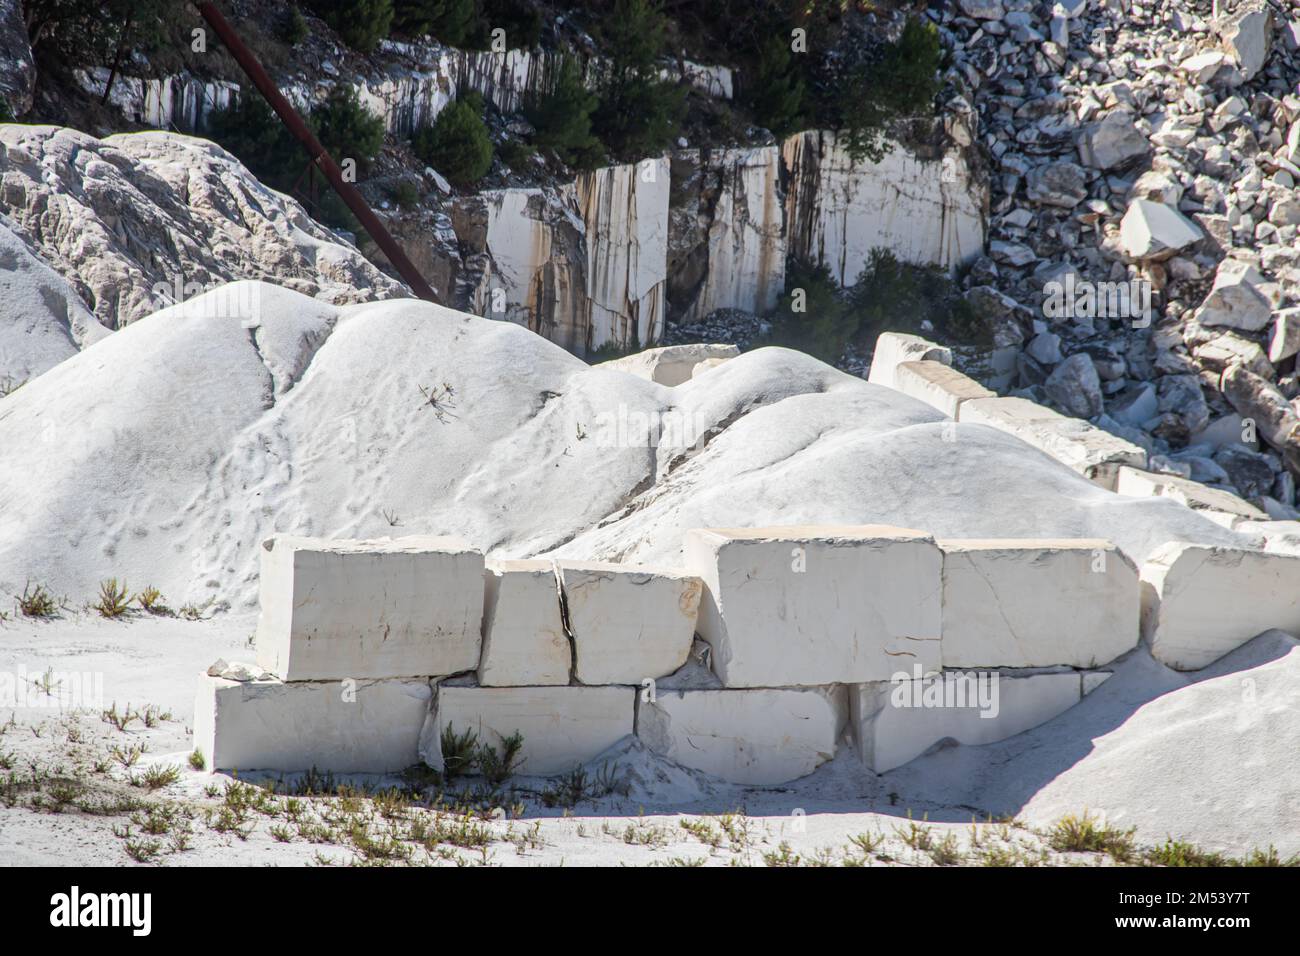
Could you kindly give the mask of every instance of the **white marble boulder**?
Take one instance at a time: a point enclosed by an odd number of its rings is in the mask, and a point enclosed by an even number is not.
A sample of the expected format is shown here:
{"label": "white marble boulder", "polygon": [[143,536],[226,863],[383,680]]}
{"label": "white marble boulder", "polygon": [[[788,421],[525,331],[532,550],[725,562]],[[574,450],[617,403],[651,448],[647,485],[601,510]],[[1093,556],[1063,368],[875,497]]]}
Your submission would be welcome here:
{"label": "white marble boulder", "polygon": [[946,672],[925,677],[861,684],[849,688],[850,722],[857,751],[865,766],[880,774],[910,762],[945,740],[967,745],[988,744],[1012,737],[1050,720],[1077,704],[1085,694],[1096,688],[1109,674],[1097,671],[1019,674],[990,671]]}
{"label": "white marble boulder", "polygon": [[194,718],[194,748],[201,753],[209,770],[267,770],[293,772],[317,769],[340,773],[382,773],[399,771],[418,763],[418,741],[429,707],[432,692],[428,681],[399,679],[316,682],[237,681],[203,675],[199,679]]}
{"label": "white marble boulder", "polygon": [[483,606],[483,555],[458,538],[421,536],[371,540],[324,539],[277,535],[262,543],[260,591],[261,610],[256,635],[257,663],[285,681],[448,675],[478,667]]}
{"label": "white marble boulder", "polygon": [[1196,670],[1204,667],[1267,630],[1277,629],[1300,636],[1300,555],[1170,542],[1153,552],[1141,568],[1143,633],[1155,658],[1178,670]]}
{"label": "white marble boulder", "polygon": [[567,685],[570,681],[572,665],[572,648],[562,617],[558,580],[553,562],[546,560],[487,560],[484,579],[483,644],[477,674],[481,686],[520,686]]}
{"label": "white marble boulder", "polygon": [[885,332],[879,335],[876,340],[868,376],[869,382],[897,389],[896,370],[901,363],[912,361],[933,360],[949,366],[953,360],[951,350],[918,336],[904,333]]}
{"label": "white marble boulder", "polygon": [[1110,661],[1136,647],[1140,634],[1140,592],[1137,568],[1113,543],[1098,539],[942,539],[937,542],[943,553],[943,601],[942,650],[944,667],[1092,667]]}
{"label": "white marble boulder", "polygon": [[700,578],[683,570],[610,563],[560,560],[557,564],[569,627],[574,642],[575,676],[584,685],[639,684],[645,679],[667,676],[685,664],[693,641],[701,592]]}
{"label": "white marble boulder", "polygon": [[434,704],[420,734],[419,752],[426,765],[442,770],[441,734],[448,727],[458,734],[473,730],[479,743],[500,749],[503,740],[518,732],[523,737],[519,774],[542,775],[565,773],[594,758],[634,731],[636,689],[629,687],[484,687],[438,686]]}
{"label": "white marble boulder", "polygon": [[726,687],[804,686],[886,679],[894,672],[918,662],[930,669],[940,666],[941,553],[931,537],[921,532],[887,526],[796,526],[734,529],[696,529],[687,532],[684,551],[687,567],[704,581],[698,632],[712,646],[714,671]]}
{"label": "white marble boulder", "polygon": [[652,703],[640,698],[637,715],[637,735],[651,750],[679,763],[734,783],[750,785],[773,785],[805,776],[833,757],[847,719],[847,692],[844,686],[804,688],[658,690]]}

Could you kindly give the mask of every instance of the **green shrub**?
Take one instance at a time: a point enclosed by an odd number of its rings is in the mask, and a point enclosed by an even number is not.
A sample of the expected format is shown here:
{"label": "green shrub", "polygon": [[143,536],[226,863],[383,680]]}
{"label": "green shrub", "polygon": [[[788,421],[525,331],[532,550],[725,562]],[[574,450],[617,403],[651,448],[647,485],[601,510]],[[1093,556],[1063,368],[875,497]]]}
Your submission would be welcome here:
{"label": "green shrub", "polygon": [[394,0],[393,30],[406,36],[414,37],[431,34],[442,43],[453,46],[459,46],[463,44],[476,24],[476,6],[474,0]]}
{"label": "green shrub", "polygon": [[349,46],[362,53],[368,53],[374,50],[380,41],[388,35],[394,19],[393,0],[309,0],[308,4],[315,13],[339,34],[340,38]]}
{"label": "green shrub", "polygon": [[859,46],[855,55],[826,59],[822,64],[817,86],[820,120],[839,132],[850,156],[856,163],[866,159],[877,163],[890,149],[885,137],[889,123],[902,117],[930,113],[939,88],[937,76],[941,53],[937,28],[911,17],[897,42],[875,49]]}
{"label": "green shrub", "polygon": [[164,45],[170,34],[187,13],[186,6],[170,0],[25,0],[22,8],[33,50],[50,47],[67,56],[76,64],[110,63],[121,47],[123,52],[152,51]]}
{"label": "green shrub", "polygon": [[840,291],[827,268],[793,260],[787,267],[786,290],[773,317],[773,342],[807,352],[829,362],[838,360],[850,344],[869,345],[883,331],[923,331],[947,339],[976,344],[983,334],[983,325],[943,268],[901,263],[888,249],[873,249],[852,288]]}
{"label": "green shrub", "polygon": [[306,39],[310,32],[307,20],[297,6],[291,4],[286,11],[281,28],[281,35],[284,41],[291,45],[296,45]]}
{"label": "green shrub", "polygon": [[310,114],[309,121],[321,143],[340,164],[348,157],[356,160],[358,171],[365,171],[382,148],[384,137],[383,121],[361,105],[353,88],[349,86],[336,86],[324,102],[316,107]]}
{"label": "green shrub", "polygon": [[595,165],[602,153],[600,141],[591,132],[592,114],[598,103],[598,97],[584,85],[582,65],[574,58],[566,56],[540,93],[525,100],[523,107],[524,114],[536,131],[532,141],[537,147],[551,150],[566,164],[585,167]]}
{"label": "green shrub", "polygon": [[513,170],[522,170],[530,158],[536,155],[536,150],[527,143],[514,139],[507,139],[497,147],[496,153],[498,157],[505,166]]}
{"label": "green shrub", "polygon": [[600,101],[593,115],[593,128],[612,153],[624,159],[638,159],[663,151],[676,136],[685,109],[685,92],[675,84],[659,79],[657,59],[663,49],[667,20],[654,0],[618,0],[606,21],[602,36],[609,62],[600,81]]}
{"label": "green shrub", "polygon": [[773,317],[773,341],[777,344],[809,353],[827,362],[834,362],[840,358],[856,330],[857,322],[827,267],[793,259],[787,266],[786,291],[779,301]]}
{"label": "green shrub", "polygon": [[962,298],[946,272],[938,266],[924,266],[902,263],[887,249],[877,248],[870,253],[866,264],[848,294],[850,311],[855,320],[854,337],[865,343],[873,342],[882,331],[920,331],[936,328],[945,337],[968,342],[980,336],[981,326],[970,305]]}
{"label": "green shrub", "polygon": [[438,116],[433,124],[420,130],[413,139],[413,147],[418,157],[450,180],[463,185],[470,185],[482,178],[491,167],[493,148],[482,115],[482,99],[475,94],[471,94],[448,105]]}
{"label": "green shrub", "polygon": [[772,36],[761,46],[752,77],[745,89],[745,100],[756,119],[777,137],[783,137],[803,127],[805,86],[786,35],[777,34]]}
{"label": "green shrub", "polygon": [[492,40],[492,30],[503,29],[506,49],[534,48],[540,40],[543,20],[539,12],[528,0],[477,0],[478,11],[475,22],[466,39],[466,46],[479,49],[488,49]]}
{"label": "green shrub", "polygon": [[8,102],[4,97],[0,97],[0,123],[11,123],[15,121],[15,117]]}
{"label": "green shrub", "polygon": [[264,183],[282,191],[289,190],[308,160],[302,147],[261,97],[249,92],[227,107],[211,111],[205,121],[207,135],[239,159]]}
{"label": "green shrub", "polygon": [[99,600],[91,606],[106,618],[116,618],[125,614],[130,608],[131,598],[124,581],[120,585],[116,577],[101,582]]}

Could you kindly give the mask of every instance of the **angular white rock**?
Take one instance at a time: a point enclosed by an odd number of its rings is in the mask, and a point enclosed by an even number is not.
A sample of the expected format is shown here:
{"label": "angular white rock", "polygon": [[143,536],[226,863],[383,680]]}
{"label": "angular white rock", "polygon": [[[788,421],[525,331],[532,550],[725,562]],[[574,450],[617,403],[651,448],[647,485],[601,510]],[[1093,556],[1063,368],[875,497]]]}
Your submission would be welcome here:
{"label": "angular white rock", "polygon": [[1135,259],[1144,260],[1168,259],[1182,249],[1200,240],[1203,234],[1199,227],[1186,218],[1172,206],[1139,198],[1131,202],[1121,222],[1120,231],[1121,243],[1126,254]]}
{"label": "angular white rock", "polygon": [[868,382],[896,388],[895,373],[897,367],[904,362],[927,360],[937,361],[951,366],[952,358],[951,350],[918,336],[902,333],[887,332],[879,335],[875,344],[868,377]]}
{"label": "angular white rock", "polygon": [[437,689],[435,704],[420,735],[420,756],[430,766],[441,771],[443,764],[440,742],[443,729],[450,726],[455,733],[474,730],[479,743],[501,748],[502,740],[517,732],[523,737],[519,773],[545,775],[566,772],[592,759],[634,731],[635,702],[639,689],[624,687],[538,687],[498,688],[443,686]]}
{"label": "angular white rock", "polygon": [[1141,569],[1144,635],[1155,658],[1178,670],[1196,670],[1204,667],[1263,632],[1275,628],[1300,635],[1300,556],[1270,552],[1170,542],[1153,552]]}
{"label": "angular white rock", "polygon": [[1137,568],[1113,543],[1098,539],[940,539],[938,543],[943,553],[943,606],[942,651],[944,667],[1092,667],[1112,660],[1137,646],[1140,633],[1140,592]]}
{"label": "angular white rock", "polygon": [[803,526],[733,529],[694,529],[687,532],[684,550],[687,566],[705,581],[697,630],[713,649],[713,667],[725,687],[802,686],[884,679],[916,662],[930,669],[939,664],[941,554],[930,536],[914,530],[869,525],[865,526]]}
{"label": "angular white rock", "polygon": [[961,404],[970,399],[997,397],[995,393],[948,365],[932,360],[902,362],[894,370],[895,388],[909,396],[925,402],[954,420]]}
{"label": "angular white rock", "polygon": [[653,703],[638,702],[637,735],[653,751],[682,764],[734,783],[753,785],[779,784],[807,775],[833,756],[847,718],[847,688],[841,687],[786,688],[739,690],[659,690]]}
{"label": "angular white rock", "polygon": [[258,664],[287,681],[446,675],[476,668],[479,658],[483,604],[483,555],[458,538],[421,536],[370,540],[323,539],[276,535],[263,542],[260,581],[261,608],[256,637]]}
{"label": "angular white rock", "polygon": [[483,643],[477,675],[482,686],[568,685],[572,663],[572,650],[561,615],[559,589],[554,564],[548,560],[488,560],[486,564],[484,580]]}
{"label": "angular white rock", "polygon": [[[982,745],[1009,738],[1050,720],[1077,704],[1083,695],[1081,674],[1076,672],[1022,675],[999,674],[995,672],[949,672],[929,678],[860,684],[849,689],[850,721],[858,753],[866,767],[880,774],[910,762],[941,741],[952,740],[964,745]],[[927,689],[941,703],[941,707],[927,705]]]}
{"label": "angular white rock", "polygon": [[573,638],[577,680],[584,685],[640,684],[643,679],[665,677],[686,663],[694,636],[702,586],[699,578],[682,570],[611,563],[560,561],[557,565]]}
{"label": "angular white rock", "polygon": [[1259,331],[1268,325],[1278,298],[1276,290],[1251,263],[1226,258],[1218,267],[1211,290],[1196,313],[1196,320],[1203,326],[1224,326],[1245,331]]}
{"label": "angular white rock", "polygon": [[697,343],[649,349],[629,356],[601,363],[599,367],[623,371],[665,386],[676,386],[691,379],[697,367],[706,361],[731,359],[739,355],[739,348],[732,344],[715,344]]}
{"label": "angular white rock", "polygon": [[1108,490],[1114,490],[1119,467],[1123,464],[1145,469],[1148,457],[1143,449],[1082,420],[1069,418],[1025,399],[1013,397],[996,397],[966,401],[959,407],[958,422],[987,425],[1008,433],[1049,455]]}
{"label": "angular white rock", "polygon": [[1266,517],[1262,511],[1243,499],[1224,490],[1210,487],[1194,481],[1176,476],[1149,472],[1127,467],[1120,467],[1115,491],[1119,494],[1134,497],[1169,497],[1197,511],[1208,510],[1238,515],[1252,519],[1260,520]]}
{"label": "angular white rock", "polygon": [[194,726],[194,748],[202,753],[209,770],[274,770],[288,772],[316,769],[336,773],[381,773],[402,770],[418,762],[417,746],[432,694],[429,683],[423,680],[388,680],[333,682],[234,681],[201,674],[196,699]]}

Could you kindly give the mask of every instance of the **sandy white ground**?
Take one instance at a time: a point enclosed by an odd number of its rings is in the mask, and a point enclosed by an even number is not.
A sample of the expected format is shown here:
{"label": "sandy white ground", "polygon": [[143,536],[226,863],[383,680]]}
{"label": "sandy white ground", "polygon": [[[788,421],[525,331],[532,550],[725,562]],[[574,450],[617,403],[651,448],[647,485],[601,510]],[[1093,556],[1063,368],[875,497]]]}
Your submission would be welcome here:
{"label": "sandy white ground", "polygon": [[[413,862],[521,865],[736,863],[763,865],[798,857],[803,862],[934,865],[948,833],[964,862],[1111,862],[1105,855],[1057,853],[1040,835],[1064,815],[1088,812],[1120,829],[1135,827],[1139,844],[1162,844],[1168,836],[1237,857],[1273,844],[1283,856],[1300,852],[1296,791],[1284,781],[1300,738],[1294,717],[1300,693],[1300,641],[1272,631],[1200,674],[1179,674],[1154,662],[1142,647],[1121,662],[1114,677],[1075,708],[1044,726],[998,745],[942,748],[881,777],[864,770],[849,746],[810,777],[778,788],[745,788],[717,781],[651,756],[630,740],[589,769],[619,779],[621,791],[566,807],[545,805],[538,796],[556,781],[514,779],[521,808],[485,825],[492,836],[487,848],[446,846],[433,856],[420,851]],[[253,813],[246,837],[214,830],[202,811],[222,806],[204,788],[231,780],[184,768],[180,780],[153,793],[118,781],[153,764],[182,766],[189,749],[195,675],[216,657],[247,657],[254,618],[236,614],[195,622],[144,616],[116,623],[71,610],[55,621],[8,620],[0,629],[0,673],[24,672],[37,681],[49,668],[66,680],[69,671],[103,673],[103,708],[155,705],[164,718],[148,729],[138,719],[121,732],[103,721],[98,710],[62,713],[37,693],[26,707],[0,708],[0,753],[18,774],[32,767],[69,770],[78,751],[101,754],[145,741],[149,748],[129,770],[117,764],[90,778],[109,790],[191,808],[189,848],[177,852],[163,847],[152,861],[163,865],[306,864],[356,861],[361,855],[345,844],[272,837],[283,818]],[[13,807],[0,800],[0,858],[12,863],[129,865],[127,844],[151,840],[126,813],[108,816],[29,809],[20,798]],[[931,828],[929,850],[912,845],[912,822]],[[881,840],[869,854],[852,841],[864,833]],[[1016,826],[987,821],[1016,818]]]}

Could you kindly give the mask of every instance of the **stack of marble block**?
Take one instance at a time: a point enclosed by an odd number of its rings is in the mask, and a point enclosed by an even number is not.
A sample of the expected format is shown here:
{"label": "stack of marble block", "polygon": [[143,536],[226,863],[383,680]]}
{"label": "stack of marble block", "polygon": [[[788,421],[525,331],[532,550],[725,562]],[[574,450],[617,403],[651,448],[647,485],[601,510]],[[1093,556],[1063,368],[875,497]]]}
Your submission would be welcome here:
{"label": "stack of marble block", "polygon": [[[695,529],[686,533],[683,569],[547,560],[489,561],[463,542],[445,537],[344,541],[276,537],[264,545],[256,680],[202,676],[195,721],[196,745],[212,769],[360,772],[396,771],[421,761],[439,769],[442,731],[473,731],[482,743],[496,745],[516,732],[523,736],[521,773],[548,776],[591,761],[635,734],[648,749],[690,767],[742,784],[775,784],[809,774],[846,742],[877,773],[902,765],[941,742],[988,743],[1022,732],[1071,708],[1109,676],[1103,666],[1137,647],[1143,630],[1154,657],[1177,669],[1200,668],[1270,627],[1300,629],[1300,557],[1186,544],[1165,545],[1140,571],[1115,546],[1103,540],[937,540],[922,532],[884,526]],[[996,681],[993,700],[945,696],[955,684]]]}

